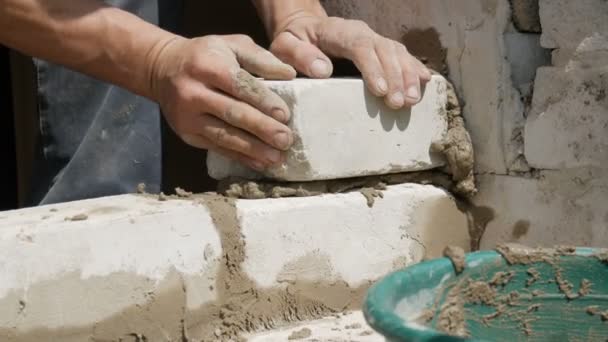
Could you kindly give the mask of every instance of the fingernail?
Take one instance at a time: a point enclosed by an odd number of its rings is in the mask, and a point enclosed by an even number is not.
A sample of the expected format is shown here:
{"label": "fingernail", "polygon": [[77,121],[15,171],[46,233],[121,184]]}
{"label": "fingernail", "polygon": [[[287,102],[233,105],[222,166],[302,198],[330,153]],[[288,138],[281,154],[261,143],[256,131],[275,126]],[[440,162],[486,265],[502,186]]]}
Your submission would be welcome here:
{"label": "fingernail", "polygon": [[312,73],[314,77],[328,77],[329,75],[329,66],[327,62],[321,59],[316,59],[311,65],[311,73]]}
{"label": "fingernail", "polygon": [[250,164],[250,166],[254,169],[258,171],[263,171],[265,169],[265,165],[262,162],[258,161],[251,161]]}
{"label": "fingernail", "polygon": [[396,92],[390,96],[389,100],[394,106],[399,107],[403,106],[404,102],[404,98],[402,93],[400,92]]}
{"label": "fingernail", "polygon": [[281,152],[277,150],[271,150],[265,153],[265,154],[268,160],[273,163],[277,163],[281,161]]}
{"label": "fingernail", "polygon": [[281,132],[276,134],[274,140],[276,148],[277,147],[280,149],[285,150],[289,148],[291,144],[291,140],[288,134],[284,132]]}
{"label": "fingernail", "polygon": [[380,78],[376,81],[376,85],[379,91],[383,93],[386,93],[388,90],[388,86],[386,81],[384,78]]}
{"label": "fingernail", "polygon": [[407,90],[406,92],[406,96],[412,99],[417,100],[418,100],[420,96],[419,93],[418,88],[415,86],[410,86]]}
{"label": "fingernail", "polygon": [[280,121],[283,122],[287,122],[288,120],[288,118],[284,110],[276,108],[272,110],[272,115],[275,119]]}

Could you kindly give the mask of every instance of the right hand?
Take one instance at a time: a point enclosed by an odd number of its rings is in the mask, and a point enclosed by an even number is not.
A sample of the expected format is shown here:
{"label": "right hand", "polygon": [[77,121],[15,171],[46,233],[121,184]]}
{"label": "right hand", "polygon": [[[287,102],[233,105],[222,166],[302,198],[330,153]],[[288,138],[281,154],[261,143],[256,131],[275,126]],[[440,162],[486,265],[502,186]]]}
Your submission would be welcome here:
{"label": "right hand", "polygon": [[289,109],[284,101],[248,72],[267,79],[293,79],[297,73],[292,67],[282,62],[268,51],[255,44],[251,38],[243,35],[209,36],[191,39],[178,37],[166,43],[153,58],[150,77],[152,95],[159,104],[170,126],[184,142],[198,148],[212,150],[260,171],[284,160],[284,153],[293,143],[292,133],[286,125],[290,116]]}

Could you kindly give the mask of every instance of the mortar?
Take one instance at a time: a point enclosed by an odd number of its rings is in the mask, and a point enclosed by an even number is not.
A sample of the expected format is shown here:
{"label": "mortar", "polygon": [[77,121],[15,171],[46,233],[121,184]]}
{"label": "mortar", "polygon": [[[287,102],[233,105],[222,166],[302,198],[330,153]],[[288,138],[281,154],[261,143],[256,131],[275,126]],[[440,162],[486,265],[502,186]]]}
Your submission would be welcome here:
{"label": "mortar", "polygon": [[364,306],[364,313],[369,324],[389,341],[443,342],[464,341],[605,341],[608,336],[608,269],[605,250],[586,248],[528,249],[503,245],[495,251],[482,251],[466,255],[464,272],[457,274],[450,258],[441,258],[417,264],[391,274],[370,288]]}

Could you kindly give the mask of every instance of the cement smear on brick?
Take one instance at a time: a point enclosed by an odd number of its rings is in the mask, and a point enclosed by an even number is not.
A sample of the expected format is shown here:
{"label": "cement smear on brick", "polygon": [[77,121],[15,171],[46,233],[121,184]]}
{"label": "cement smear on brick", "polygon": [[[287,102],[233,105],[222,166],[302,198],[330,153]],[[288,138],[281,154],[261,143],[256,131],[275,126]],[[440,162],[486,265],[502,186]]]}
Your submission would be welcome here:
{"label": "cement smear on brick", "polygon": [[[207,340],[233,340],[239,337],[240,333],[265,328],[270,328],[289,322],[318,318],[336,312],[358,307],[369,284],[364,284],[357,288],[351,288],[347,283],[340,281],[331,284],[298,282],[282,284],[274,288],[259,288],[255,283],[240,267],[246,258],[245,251],[245,243],[241,231],[234,199],[221,196],[203,196],[201,202],[209,208],[213,220],[219,231],[224,249],[217,283],[218,299],[211,307],[211,320],[201,321],[202,325],[195,329],[196,338]],[[285,272],[302,272],[297,263],[288,264],[291,269]],[[303,268],[310,263],[302,261]],[[332,266],[327,262],[327,268]]]}
{"label": "cement smear on brick", "polygon": [[475,184],[474,170],[474,155],[472,142],[470,136],[465,127],[464,120],[461,114],[461,109],[455,92],[452,85],[448,83],[448,101],[447,105],[448,127],[448,131],[446,136],[442,141],[434,142],[431,147],[432,151],[444,154],[448,163],[446,172],[452,175],[452,179],[455,183],[453,191],[458,194],[468,198],[474,196],[477,191]]}

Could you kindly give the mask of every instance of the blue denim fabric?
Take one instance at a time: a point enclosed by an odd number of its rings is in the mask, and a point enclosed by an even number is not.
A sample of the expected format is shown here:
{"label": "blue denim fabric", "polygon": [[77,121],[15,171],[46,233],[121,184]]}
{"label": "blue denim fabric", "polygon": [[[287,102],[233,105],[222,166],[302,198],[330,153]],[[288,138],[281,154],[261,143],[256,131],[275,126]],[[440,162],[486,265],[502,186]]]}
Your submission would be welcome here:
{"label": "blue denim fabric", "polygon": [[[38,93],[40,124],[40,136],[34,171],[33,188],[29,205],[46,204],[134,192],[138,183],[145,183],[150,192],[159,192],[161,185],[161,137],[160,110],[156,103],[117,87],[42,60],[34,60],[38,81]],[[116,0],[106,2],[135,14],[154,25],[161,22],[171,30],[176,27],[181,5],[180,1],[161,0]]]}

